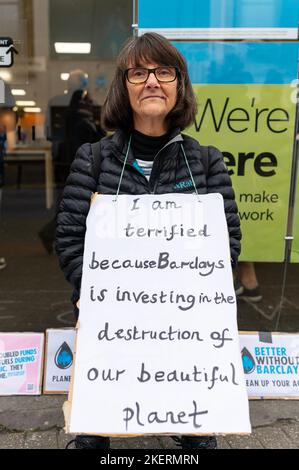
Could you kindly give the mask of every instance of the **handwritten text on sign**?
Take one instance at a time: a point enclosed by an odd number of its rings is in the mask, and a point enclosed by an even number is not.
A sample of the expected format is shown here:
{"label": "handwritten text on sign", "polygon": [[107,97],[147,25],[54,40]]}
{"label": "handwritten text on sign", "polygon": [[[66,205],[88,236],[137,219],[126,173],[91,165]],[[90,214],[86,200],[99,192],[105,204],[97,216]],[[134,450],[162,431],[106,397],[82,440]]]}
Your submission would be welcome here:
{"label": "handwritten text on sign", "polygon": [[80,313],[70,425],[70,432],[77,432],[101,434],[188,433],[197,434],[250,432],[248,403],[239,349],[236,315],[236,306],[231,269],[228,237],[222,197],[218,194],[201,196],[167,194],[169,195],[121,196],[115,202],[115,196],[97,196],[91,206],[87,221]]}

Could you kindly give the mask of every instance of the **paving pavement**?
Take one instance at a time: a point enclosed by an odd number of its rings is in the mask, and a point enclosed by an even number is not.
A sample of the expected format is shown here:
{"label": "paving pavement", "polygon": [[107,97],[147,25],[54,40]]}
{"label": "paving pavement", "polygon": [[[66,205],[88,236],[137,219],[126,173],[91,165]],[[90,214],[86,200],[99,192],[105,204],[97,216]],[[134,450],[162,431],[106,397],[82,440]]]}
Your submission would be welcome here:
{"label": "paving pavement", "polygon": [[[67,397],[66,395],[44,395],[33,397],[16,396],[10,397],[0,397],[0,449],[64,449],[66,445],[74,436],[64,432],[64,420],[62,410],[62,406]],[[299,409],[297,401],[289,400],[255,400],[250,402],[250,415],[253,433],[247,436],[236,435],[218,436],[218,448],[223,449],[299,449]],[[111,443],[112,449],[179,449],[170,437],[164,436],[145,436],[136,438],[112,438]]]}

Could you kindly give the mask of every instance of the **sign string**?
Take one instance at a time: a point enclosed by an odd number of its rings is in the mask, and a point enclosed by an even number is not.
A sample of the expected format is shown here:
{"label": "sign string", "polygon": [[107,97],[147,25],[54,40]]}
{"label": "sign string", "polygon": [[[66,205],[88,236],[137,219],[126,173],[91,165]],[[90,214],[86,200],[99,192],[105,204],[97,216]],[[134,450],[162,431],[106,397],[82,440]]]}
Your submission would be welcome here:
{"label": "sign string", "polygon": [[128,156],[131,144],[132,135],[131,133],[129,140],[127,149],[125,158],[122,169],[121,173],[117,190],[115,199],[113,199],[113,202],[117,202],[118,197],[122,180],[124,171]]}
{"label": "sign string", "polygon": [[[119,181],[115,199],[113,199],[113,202],[116,202],[118,198],[123,177],[125,166],[127,162],[128,157],[131,144],[132,135],[131,133],[129,140],[127,149],[122,169]],[[185,159],[186,165],[188,169],[192,182],[195,192],[198,198],[198,202],[201,202],[199,198],[199,194],[194,180],[193,175],[183,146],[181,143],[181,148]]]}

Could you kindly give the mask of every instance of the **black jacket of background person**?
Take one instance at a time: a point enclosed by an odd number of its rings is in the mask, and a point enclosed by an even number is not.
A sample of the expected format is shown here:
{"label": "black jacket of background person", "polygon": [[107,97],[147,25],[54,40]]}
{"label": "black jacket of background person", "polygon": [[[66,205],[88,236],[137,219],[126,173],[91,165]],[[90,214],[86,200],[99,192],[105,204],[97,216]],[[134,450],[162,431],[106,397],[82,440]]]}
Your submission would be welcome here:
{"label": "black jacket of background person", "polygon": [[[149,181],[134,166],[135,159],[131,148],[129,153],[127,163],[124,171],[119,194],[140,195],[144,194],[193,193],[195,188],[190,183],[190,175],[180,144],[183,144],[192,174],[199,194],[220,193],[223,197],[230,242],[232,266],[235,267],[240,251],[241,232],[237,206],[230,178],[221,153],[216,147],[209,146],[209,159],[207,175],[202,161],[204,157],[201,151],[201,147],[196,140],[188,136],[180,134],[179,129],[170,134],[170,140],[179,135],[183,141],[167,144],[155,159]],[[90,206],[90,200],[92,192],[98,192],[102,194],[116,194],[128,144],[128,135],[118,129],[113,136],[104,137],[100,142],[101,148],[101,160],[99,176],[95,182],[92,161],[91,144],[84,144],[79,148],[71,167],[64,191],[57,222],[56,239],[56,251],[58,255],[60,266],[66,278],[70,282],[74,289],[72,300],[75,305],[79,297],[83,263],[84,240],[86,229],[86,219]]]}
{"label": "black jacket of background person", "polygon": [[93,110],[94,103],[87,93],[85,94],[81,89],[74,92],[72,96],[66,121],[66,139],[69,143],[68,153],[70,156],[70,160],[72,161],[79,147],[87,142],[90,143],[96,142],[106,135],[102,128],[95,122],[95,118]]}
{"label": "black jacket of background person", "polygon": [[72,96],[66,117],[65,126],[65,137],[64,141],[60,143],[57,159],[55,162],[55,174],[57,182],[64,184],[70,172],[70,167],[78,148],[86,142],[91,143],[96,142],[106,135],[102,128],[96,124],[93,112],[93,103],[88,94],[85,94],[83,90],[76,90]]}

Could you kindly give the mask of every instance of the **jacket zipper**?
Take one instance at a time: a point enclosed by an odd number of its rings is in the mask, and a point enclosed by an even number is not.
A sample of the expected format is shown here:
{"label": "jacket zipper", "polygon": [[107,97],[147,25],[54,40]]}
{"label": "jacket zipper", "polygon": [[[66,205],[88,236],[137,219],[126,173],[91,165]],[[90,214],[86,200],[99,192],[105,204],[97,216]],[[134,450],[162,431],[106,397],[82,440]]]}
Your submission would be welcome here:
{"label": "jacket zipper", "polygon": [[[154,158],[153,162],[153,166],[154,168],[155,161],[159,154],[161,152],[167,147],[173,143],[177,142],[178,141],[183,141],[183,139],[181,136],[181,134],[179,134],[164,145],[157,153]],[[150,190],[150,193],[155,195],[158,184],[158,179],[157,177],[154,185],[153,190]],[[160,161],[157,168],[156,174],[159,175],[159,171],[161,167],[161,159]],[[153,173],[153,168],[152,171],[149,182],[149,186],[152,186],[150,185]]]}

